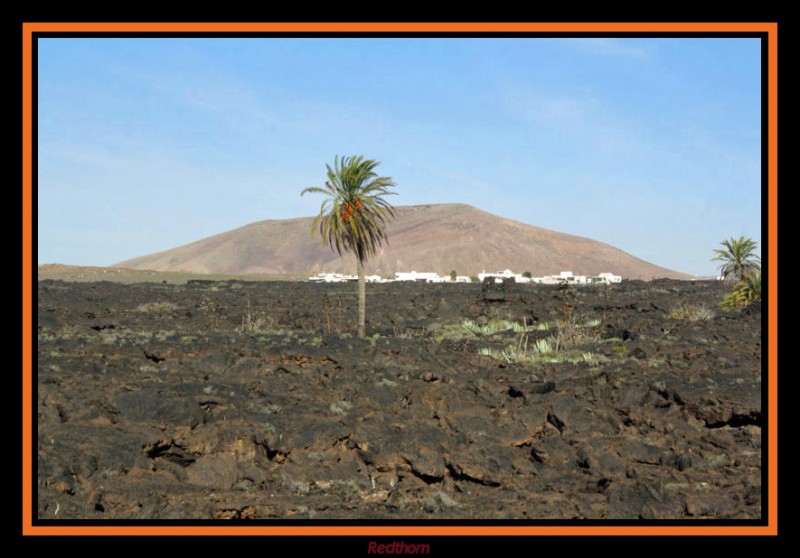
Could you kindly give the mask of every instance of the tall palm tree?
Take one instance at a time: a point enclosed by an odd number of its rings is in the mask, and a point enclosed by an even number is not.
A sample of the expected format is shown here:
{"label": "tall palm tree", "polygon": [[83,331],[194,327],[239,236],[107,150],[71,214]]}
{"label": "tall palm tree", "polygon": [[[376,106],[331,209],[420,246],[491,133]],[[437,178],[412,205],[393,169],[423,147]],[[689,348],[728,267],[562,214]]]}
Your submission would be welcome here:
{"label": "tall palm tree", "polygon": [[396,185],[390,177],[379,176],[374,169],[379,165],[378,161],[366,159],[361,156],[341,157],[337,155],[333,167],[327,164],[327,180],[324,188],[318,187],[305,188],[301,193],[318,193],[328,196],[321,206],[319,215],[312,222],[312,232],[317,228],[324,244],[326,243],[341,255],[345,252],[353,253],[357,260],[358,288],[359,299],[358,332],[359,337],[365,337],[365,311],[366,302],[365,289],[364,262],[375,253],[384,241],[388,244],[386,233],[386,224],[395,214],[394,209],[382,196],[397,194],[387,190]]}
{"label": "tall palm tree", "polygon": [[742,236],[738,240],[732,237],[719,243],[725,248],[713,250],[717,256],[711,260],[724,262],[720,265],[721,276],[728,282],[736,283],[742,280],[748,273],[761,270],[760,259],[755,253],[757,247],[757,243],[751,239]]}

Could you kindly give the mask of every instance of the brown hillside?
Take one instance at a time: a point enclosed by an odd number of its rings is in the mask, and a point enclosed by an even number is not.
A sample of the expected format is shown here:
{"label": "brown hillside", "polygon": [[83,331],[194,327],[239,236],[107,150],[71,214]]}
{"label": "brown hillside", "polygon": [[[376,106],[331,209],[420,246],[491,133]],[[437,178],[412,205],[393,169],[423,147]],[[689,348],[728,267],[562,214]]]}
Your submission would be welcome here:
{"label": "brown hillside", "polygon": [[[688,275],[651,264],[606,244],[586,238],[565,234],[499,217],[464,204],[397,206],[397,217],[388,228],[389,244],[367,263],[367,272],[391,277],[396,271],[434,271],[446,276],[453,269],[463,275],[509,268],[518,273],[529,271],[535,276],[549,275],[569,270],[576,274],[594,275],[608,271],[630,279],[676,278],[687,279]],[[312,217],[261,221],[169,250],[120,262],[116,266],[137,269],[224,274],[265,274],[333,272],[355,273],[355,259],[349,255],[340,257],[321,241],[316,231],[311,232]]]}

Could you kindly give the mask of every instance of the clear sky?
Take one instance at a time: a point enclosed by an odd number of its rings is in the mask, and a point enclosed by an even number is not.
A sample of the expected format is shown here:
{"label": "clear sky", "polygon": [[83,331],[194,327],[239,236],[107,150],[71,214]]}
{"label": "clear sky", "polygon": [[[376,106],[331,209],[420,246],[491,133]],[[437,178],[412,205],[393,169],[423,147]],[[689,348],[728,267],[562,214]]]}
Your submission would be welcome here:
{"label": "clear sky", "polygon": [[316,215],[322,197],[298,195],[303,187],[324,185],[325,167],[337,155],[360,155],[381,161],[378,171],[397,181],[395,205],[461,202],[525,223],[600,240],[658,265],[698,275],[715,275],[712,251],[725,238],[744,235],[761,243],[761,48],[759,39],[641,38],[406,38],[104,39],[50,38],[38,40],[38,262],[101,266],[174,247],[259,220]]}

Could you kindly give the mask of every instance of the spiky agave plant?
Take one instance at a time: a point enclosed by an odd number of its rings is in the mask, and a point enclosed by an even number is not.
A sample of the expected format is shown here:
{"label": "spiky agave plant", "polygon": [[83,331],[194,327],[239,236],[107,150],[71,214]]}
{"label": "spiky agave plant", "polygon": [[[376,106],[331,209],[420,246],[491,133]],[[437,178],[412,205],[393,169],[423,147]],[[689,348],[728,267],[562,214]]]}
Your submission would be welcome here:
{"label": "spiky agave plant", "polygon": [[744,308],[754,301],[761,299],[761,270],[748,272],[738,283],[737,283],[732,292],[725,296],[720,306],[726,310],[738,310]]}
{"label": "spiky agave plant", "polygon": [[321,205],[320,212],[312,224],[312,232],[317,229],[323,241],[340,254],[353,253],[357,260],[358,288],[359,299],[358,332],[359,337],[365,337],[365,320],[366,308],[364,264],[387,241],[386,226],[395,215],[394,207],[385,200],[383,196],[397,194],[388,190],[396,185],[390,177],[380,176],[373,170],[379,165],[378,161],[367,159],[360,155],[340,158],[336,155],[333,167],[327,164],[327,180],[324,188],[318,187],[305,188],[300,194],[319,193],[329,197]]}

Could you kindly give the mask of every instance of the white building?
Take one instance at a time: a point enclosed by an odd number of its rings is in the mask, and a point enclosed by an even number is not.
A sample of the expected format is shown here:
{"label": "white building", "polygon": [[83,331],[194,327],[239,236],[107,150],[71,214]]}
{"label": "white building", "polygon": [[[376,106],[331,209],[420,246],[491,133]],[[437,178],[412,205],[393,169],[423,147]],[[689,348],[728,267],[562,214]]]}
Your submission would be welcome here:
{"label": "white building", "polygon": [[477,275],[480,282],[483,282],[486,277],[494,277],[496,282],[502,282],[502,279],[507,278],[513,277],[514,275],[512,271],[507,269],[503,271],[499,271],[492,273],[488,273],[484,270]]}
{"label": "white building", "polygon": [[527,283],[531,282],[531,279],[515,273],[509,269],[490,273],[483,271],[477,275],[480,282],[483,282],[486,277],[494,277],[496,283],[501,283],[504,279],[513,278],[518,283]]}
{"label": "white building", "polygon": [[416,281],[430,283],[437,283],[449,281],[449,277],[447,278],[440,277],[436,272],[420,272],[412,271],[410,272],[396,272],[394,281]]}
{"label": "white building", "polygon": [[309,277],[309,281],[314,282],[323,282],[327,283],[338,282],[343,282],[346,280],[342,274],[334,273],[320,273],[316,275]]}
{"label": "white building", "polygon": [[547,276],[537,277],[535,282],[543,284],[548,285],[560,284],[562,282],[561,275],[553,275]]}
{"label": "white building", "polygon": [[557,275],[545,276],[537,279],[533,282],[545,284],[585,284],[588,282],[586,276],[580,275],[575,275],[570,271],[562,271]]}
{"label": "white building", "polygon": [[608,284],[616,283],[620,283],[622,279],[621,276],[615,275],[609,272],[604,272],[592,279],[596,282],[600,282]]}

